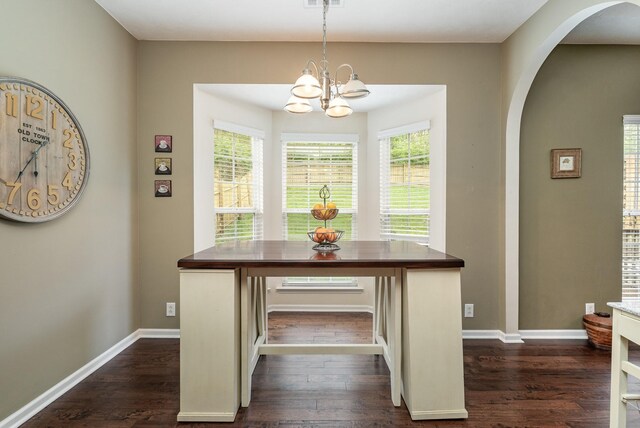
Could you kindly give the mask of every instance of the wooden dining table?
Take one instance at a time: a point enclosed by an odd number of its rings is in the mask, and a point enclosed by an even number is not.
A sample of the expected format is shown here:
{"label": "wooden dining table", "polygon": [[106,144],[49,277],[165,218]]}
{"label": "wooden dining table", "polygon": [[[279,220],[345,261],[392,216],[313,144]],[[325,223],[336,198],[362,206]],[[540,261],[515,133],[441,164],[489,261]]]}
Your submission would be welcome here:
{"label": "wooden dining table", "polygon": [[[412,242],[400,241],[343,241],[338,251],[316,252],[307,241],[238,241],[218,245],[180,259],[178,263],[180,282],[180,409],[176,420],[192,422],[233,422],[240,406],[248,407],[251,400],[251,376],[261,355],[357,354],[382,355],[390,371],[391,399],[394,406],[400,406],[403,398],[413,419],[467,419],[464,397],[460,274],[465,262],[458,258]],[[267,291],[266,277],[349,276],[375,278],[371,344],[273,344],[268,342]]]}

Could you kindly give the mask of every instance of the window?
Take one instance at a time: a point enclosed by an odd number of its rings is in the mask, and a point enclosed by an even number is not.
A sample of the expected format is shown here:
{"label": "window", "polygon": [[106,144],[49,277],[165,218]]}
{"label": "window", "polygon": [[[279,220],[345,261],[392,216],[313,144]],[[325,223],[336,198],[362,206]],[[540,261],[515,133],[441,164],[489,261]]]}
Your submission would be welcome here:
{"label": "window", "polygon": [[[284,240],[309,240],[306,233],[324,224],[311,216],[310,210],[315,204],[323,202],[319,195],[320,190],[326,183],[332,195],[327,202],[332,201],[336,203],[339,213],[335,219],[327,222],[328,226],[345,231],[340,241],[356,239],[357,197],[357,135],[332,135],[282,134],[283,169],[282,174],[283,228]],[[327,286],[332,285],[352,285],[356,282],[351,278],[337,278],[287,278],[284,284],[297,285],[311,284]]]}
{"label": "window", "polygon": [[632,116],[624,115],[624,160],[623,183],[623,225],[622,248],[622,301],[640,301],[640,295],[640,116]]}
{"label": "window", "polygon": [[409,240],[429,245],[430,227],[430,202],[431,196],[430,173],[430,145],[429,122],[423,122],[403,127],[380,132],[378,136],[381,151],[380,162],[380,235],[383,240]]}
{"label": "window", "polygon": [[234,125],[215,122],[214,127],[214,192],[215,232],[215,244],[235,240],[243,240],[262,239],[263,234],[262,197],[262,148],[264,136],[258,131]]}

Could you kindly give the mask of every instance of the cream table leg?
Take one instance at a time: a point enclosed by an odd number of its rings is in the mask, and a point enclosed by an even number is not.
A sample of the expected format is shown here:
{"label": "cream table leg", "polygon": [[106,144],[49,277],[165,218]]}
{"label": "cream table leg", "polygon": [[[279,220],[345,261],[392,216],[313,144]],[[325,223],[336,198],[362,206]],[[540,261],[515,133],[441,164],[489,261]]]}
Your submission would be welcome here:
{"label": "cream table leg", "polygon": [[267,279],[264,277],[262,277],[262,309],[263,329],[265,337],[265,343],[268,343],[268,327],[267,294]]}
{"label": "cream table leg", "polygon": [[239,372],[239,279],[235,270],[181,270],[180,275],[180,300],[181,306],[180,327],[181,331],[180,346],[180,410],[176,419],[181,422],[234,422],[240,401]]}
{"label": "cream table leg", "polygon": [[621,361],[628,361],[628,340],[620,335],[620,322],[621,312],[614,308],[613,313],[612,346],[611,381],[610,410],[610,428],[622,428],[626,427],[626,407],[622,400],[622,395],[627,393],[627,374],[622,371],[621,366]]}
{"label": "cream table leg", "polygon": [[402,282],[402,269],[396,269],[395,277],[391,278],[390,291],[390,296],[388,318],[387,318],[389,327],[387,331],[389,342],[389,353],[391,364],[389,368],[390,372],[391,396],[393,404],[397,407],[401,405],[402,377],[401,369],[402,365]]}
{"label": "cream table leg", "polygon": [[374,340],[373,343],[377,343],[378,338],[382,338],[386,344],[388,340],[387,336],[388,326],[386,325],[387,321],[387,316],[390,297],[389,293],[391,277],[376,277],[375,286],[374,311],[373,318],[373,336]]}
{"label": "cream table leg", "polygon": [[252,326],[250,323],[250,317],[252,306],[251,298],[252,292],[249,287],[252,284],[248,283],[247,269],[240,269],[240,319],[241,365],[240,369],[241,387],[241,404],[244,408],[249,406],[251,395],[251,381],[250,356],[252,351],[253,345],[251,338],[251,332]]}
{"label": "cream table leg", "polygon": [[403,308],[402,315],[403,347],[402,351],[403,367],[402,371],[404,400],[413,419],[450,419],[467,418],[468,414],[465,408],[462,336],[460,274],[460,269],[437,269],[431,270],[407,269],[402,294]]}
{"label": "cream table leg", "polygon": [[372,327],[372,343],[376,344],[377,340],[376,338],[379,334],[379,323],[380,311],[378,307],[380,296],[380,285],[381,277],[376,276],[374,286],[374,302],[373,306]]}

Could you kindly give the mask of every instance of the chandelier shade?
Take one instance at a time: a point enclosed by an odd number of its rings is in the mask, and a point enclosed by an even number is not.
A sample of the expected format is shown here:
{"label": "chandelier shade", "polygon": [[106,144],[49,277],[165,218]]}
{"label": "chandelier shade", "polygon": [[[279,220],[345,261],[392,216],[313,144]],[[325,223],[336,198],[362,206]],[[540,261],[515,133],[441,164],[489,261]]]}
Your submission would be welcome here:
{"label": "chandelier shade", "polygon": [[317,78],[312,75],[310,69],[305,69],[302,74],[297,80],[291,90],[291,94],[299,98],[310,99],[317,98],[322,95],[322,89],[319,82]]}
{"label": "chandelier shade", "polygon": [[360,81],[358,77],[355,73],[351,75],[350,80],[343,86],[340,94],[343,98],[347,98],[351,99],[360,98],[366,97],[370,92],[362,81]]}
{"label": "chandelier shade", "polygon": [[292,95],[289,99],[287,103],[284,108],[285,111],[292,113],[298,114],[307,113],[313,110],[313,108],[307,99],[300,98],[294,95]]}
{"label": "chandelier shade", "polygon": [[[345,99],[353,99],[365,97],[370,93],[365,84],[360,80],[350,64],[342,64],[336,70],[334,80],[330,76],[326,51],[326,17],[329,5],[329,0],[323,0],[322,60],[317,63],[313,60],[309,60],[301,75],[296,81],[291,90],[291,96],[283,110],[297,114],[306,113],[314,110],[308,100],[319,98],[321,107],[327,116],[334,118],[346,117],[354,112]],[[348,81],[344,84],[338,80],[338,72],[343,68],[349,68],[351,73]]]}
{"label": "chandelier shade", "polygon": [[349,116],[353,111],[349,105],[346,100],[341,97],[334,97],[330,102],[328,107],[325,112],[327,116],[334,118],[339,118]]}

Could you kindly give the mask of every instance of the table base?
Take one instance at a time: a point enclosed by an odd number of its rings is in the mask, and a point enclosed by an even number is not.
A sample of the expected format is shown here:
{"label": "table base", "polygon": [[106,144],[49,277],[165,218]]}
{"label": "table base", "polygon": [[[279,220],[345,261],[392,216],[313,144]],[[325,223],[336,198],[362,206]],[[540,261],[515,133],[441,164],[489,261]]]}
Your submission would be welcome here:
{"label": "table base", "polygon": [[375,276],[375,290],[372,344],[269,344],[267,338],[266,277],[296,275],[289,270],[263,268],[257,269],[180,269],[181,327],[180,361],[181,373],[180,411],[177,421],[210,422],[233,422],[239,406],[248,407],[251,400],[251,377],[260,355],[353,354],[383,355],[390,371],[391,397],[394,406],[400,406],[403,397],[413,419],[457,419],[469,417],[464,405],[460,283],[460,269],[408,269],[400,268],[368,269],[323,269],[319,272],[305,272],[305,276]]}

